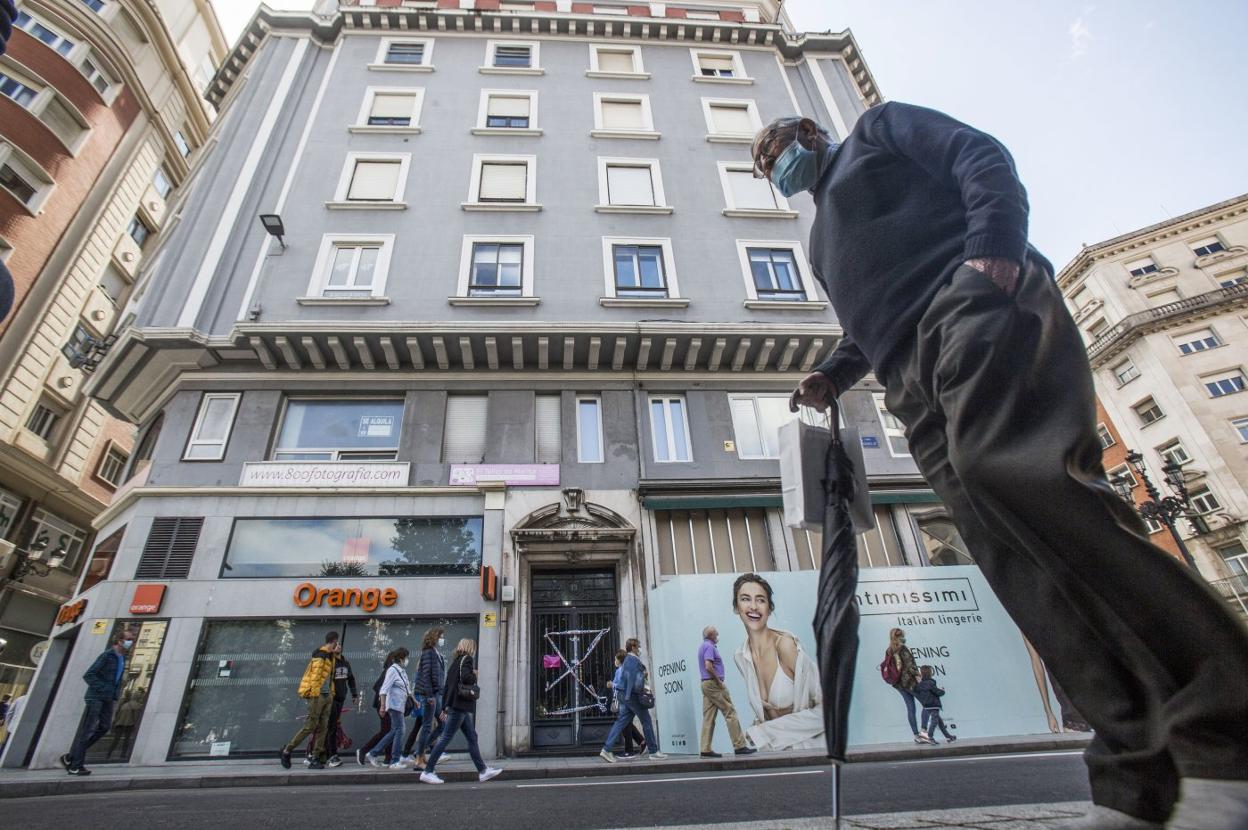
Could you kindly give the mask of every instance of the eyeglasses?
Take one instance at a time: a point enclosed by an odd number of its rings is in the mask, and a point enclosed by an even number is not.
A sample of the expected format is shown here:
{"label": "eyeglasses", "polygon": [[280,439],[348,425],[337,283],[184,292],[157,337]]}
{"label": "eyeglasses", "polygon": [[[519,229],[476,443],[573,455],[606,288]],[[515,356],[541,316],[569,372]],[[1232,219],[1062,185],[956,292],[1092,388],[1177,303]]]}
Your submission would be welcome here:
{"label": "eyeglasses", "polygon": [[772,152],[776,137],[774,131],[760,139],[756,145],[754,155],[754,164],[752,170],[753,179],[768,179],[771,171],[780,155]]}

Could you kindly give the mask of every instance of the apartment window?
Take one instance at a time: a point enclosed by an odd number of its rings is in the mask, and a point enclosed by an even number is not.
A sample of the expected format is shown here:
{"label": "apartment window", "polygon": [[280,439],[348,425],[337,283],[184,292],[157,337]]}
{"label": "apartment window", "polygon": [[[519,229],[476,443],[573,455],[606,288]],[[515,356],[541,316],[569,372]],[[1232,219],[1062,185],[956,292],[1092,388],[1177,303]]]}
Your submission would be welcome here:
{"label": "apartment window", "polygon": [[1200,379],[1212,397],[1216,398],[1244,391],[1246,384],[1244,374],[1239,369],[1234,371]]}
{"label": "apartment window", "polygon": [[204,521],[203,517],[158,517],[153,520],[134,578],[139,580],[187,579]]}
{"label": "apartment window", "polygon": [[67,56],[74,49],[75,43],[66,37],[54,31],[32,17],[24,11],[19,11],[14,23],[16,27],[22,29],[47,45],[63,56]]}
{"label": "apartment window", "polygon": [[141,248],[154,231],[142,218],[137,215],[132,218],[127,229],[127,235]]}
{"label": "apartment window", "polygon": [[1231,573],[1238,577],[1243,581],[1243,577],[1248,576],[1248,549],[1241,540],[1234,543],[1216,548]]}
{"label": "apartment window", "polygon": [[595,121],[595,128],[591,134],[597,137],[658,138],[659,134],[654,129],[649,99],[649,95],[617,95],[602,93],[594,93]]}
{"label": "apartment window", "polygon": [[649,401],[655,463],[684,462],[691,461],[691,444],[685,399],[680,397],[652,397]]}
{"label": "apartment window", "polygon": [[690,53],[694,72],[693,78],[698,81],[749,82],[739,52],[727,50],[699,49],[691,49]]}
{"label": "apartment window", "polygon": [[24,205],[31,206],[38,192],[38,188],[35,183],[35,177],[30,173],[16,160],[11,157],[0,163],[0,185]]}
{"label": "apartment window", "polygon": [[1125,463],[1114,468],[1107,470],[1106,475],[1108,481],[1112,484],[1119,480],[1125,483],[1129,488],[1133,489],[1138,486],[1138,481],[1130,469]]}
{"label": "apartment window", "polygon": [[1172,338],[1180,352],[1185,355],[1218,347],[1223,344],[1213,329],[1205,328]]}
{"label": "apartment window", "polygon": [[1098,424],[1096,428],[1098,440],[1103,451],[1116,443],[1110,431],[1105,424]]}
{"label": "apartment window", "polygon": [[1158,453],[1164,463],[1172,463],[1181,465],[1189,463],[1192,459],[1182,444],[1180,440],[1176,438],[1156,448]]}
{"label": "apartment window", "polygon": [[542,464],[558,464],[561,459],[561,399],[559,395],[538,395],[535,399],[535,462]]}
{"label": "apartment window", "polygon": [[114,487],[119,485],[129,456],[111,444],[105,451],[95,473],[96,477]]}
{"label": "apartment window", "polygon": [[1071,305],[1077,310],[1083,308],[1089,304],[1093,299],[1091,292],[1086,286],[1081,286],[1078,290],[1071,295],[1070,300]]}
{"label": "apartment window", "polygon": [[1133,406],[1133,409],[1136,413],[1142,425],[1146,426],[1159,420],[1164,417],[1164,413],[1156,402],[1152,397],[1149,397]]}
{"label": "apartment window", "polygon": [[20,512],[22,504],[22,500],[12,493],[0,488],[0,540],[8,539],[14,521]]}
{"label": "apartment window", "polygon": [[98,286],[114,306],[119,306],[129,284],[128,280],[120,272],[111,262],[106,265],[99,278]]}
{"label": "apartment window", "polygon": [[657,159],[619,158],[600,158],[598,162],[599,207],[636,208],[658,208],[670,211],[666,203],[660,166]]}
{"label": "apartment window", "polygon": [[1222,509],[1220,502],[1212,492],[1208,486],[1204,486],[1190,493],[1190,502],[1193,511],[1200,515],[1204,515]]}
{"label": "apartment window", "polygon": [[125,533],[124,526],[97,544],[89,559],[81,586],[80,593],[107,579]]}
{"label": "apartment window", "polygon": [[423,98],[423,90],[370,87],[366,93],[364,103],[356,127],[418,128]]}
{"label": "apartment window", "polygon": [[351,300],[383,297],[393,244],[394,235],[361,236],[327,235],[323,239],[309,292],[310,297],[328,299]]}
{"label": "apartment window", "polygon": [[486,64],[480,70],[486,73],[506,73],[541,74],[539,55],[541,46],[536,42],[504,41],[491,41],[487,41]]}
{"label": "apartment window", "polygon": [[491,156],[474,154],[470,185],[469,200],[464,206],[495,205],[501,207],[509,205],[526,205],[536,208],[536,156]]}
{"label": "apartment window", "polygon": [[749,101],[702,98],[702,105],[710,140],[750,143],[762,126],[755,102]]}
{"label": "apartment window", "polygon": [[809,299],[800,277],[792,250],[779,248],[747,248],[747,255],[757,298],[761,300],[802,301]]}
{"label": "apartment window", "polygon": [[521,235],[514,236],[473,235],[464,237],[461,252],[461,266],[457,297],[491,299],[533,297],[533,253],[534,237]]}
{"label": "apartment window", "polygon": [[206,393],[203,397],[183,456],[183,460],[203,460],[218,461],[223,460],[241,395],[237,393]]}
{"label": "apartment window", "polygon": [[596,397],[578,397],[576,401],[578,461],[582,463],[604,463],[604,441],[602,419],[602,401]]}
{"label": "apartment window", "polygon": [[78,323],[67,342],[62,347],[61,352],[71,363],[72,367],[74,360],[81,360],[95,340],[83,324]]}
{"label": "apartment window", "polygon": [[648,77],[644,71],[640,47],[620,46],[603,46],[594,44],[590,46],[590,68],[586,74],[591,77],[639,76]]}
{"label": "apartment window", "polygon": [[446,413],[443,450],[443,461],[447,463],[481,463],[484,458],[488,409],[488,397],[484,395],[476,396],[454,396],[448,396]]}
{"label": "apartment window", "polygon": [[1169,289],[1147,295],[1149,304],[1154,307],[1165,305],[1179,301],[1183,298],[1177,289]]}
{"label": "apartment window", "polygon": [[1087,329],[1089,335],[1094,339],[1105,333],[1109,328],[1107,321],[1103,318],[1098,318],[1089,325]]}
{"label": "apartment window", "polygon": [[1112,371],[1119,387],[1120,387],[1140,376],[1141,373],[1130,358],[1120,362],[1113,367]]}
{"label": "apartment window", "polygon": [[881,427],[886,437],[890,453],[894,458],[911,455],[905,433],[905,425],[886,409],[884,393],[873,393],[873,397]]}
{"label": "apartment window", "polygon": [[0,93],[10,98],[24,108],[29,109],[37,96],[37,90],[5,74],[0,71]]}
{"label": "apartment window", "polygon": [[614,276],[614,296],[622,298],[640,298],[667,297],[668,293],[662,245],[651,245],[621,244],[612,246],[612,257]]}
{"label": "apartment window", "polygon": [[523,135],[540,135],[537,122],[537,91],[530,89],[483,89],[477,111],[477,125],[472,131],[478,135],[496,135],[514,132]]}
{"label": "apartment window", "polygon": [[184,158],[188,157],[192,153],[192,148],[186,138],[181,131],[174,132],[174,143],[180,155]]}
{"label": "apartment window", "polygon": [[46,401],[38,402],[25,423],[25,428],[45,441],[51,443],[58,425],[63,417],[61,411]]}
{"label": "apartment window", "polygon": [[421,41],[389,41],[386,47],[384,57],[384,63],[408,66],[416,66],[423,65],[425,61],[425,43]]}
{"label": "apartment window", "polygon": [[59,97],[54,97],[48,101],[40,113],[40,118],[45,124],[61,141],[67,148],[74,149],[86,128],[62,101]]}
{"label": "apartment window", "polygon": [[335,202],[367,202],[374,203],[385,202],[402,204],[404,195],[410,154],[392,155],[368,153],[350,153],[348,157],[335,194]]}
{"label": "apartment window", "polygon": [[100,67],[98,59],[94,57],[85,57],[79,65],[79,69],[95,89],[102,95],[106,94],[113,83],[105,71]]}
{"label": "apartment window", "polygon": [[83,3],[92,10],[98,13],[102,12],[107,6],[106,0],[82,0]]}
{"label": "apartment window", "polygon": [[1217,237],[1210,237],[1191,243],[1191,248],[1197,257],[1201,257],[1224,251],[1225,247]]}
{"label": "apartment window", "polygon": [[173,184],[163,166],[158,166],[154,172],[152,184],[158,195],[163,199],[167,198],[173,188]]}
{"label": "apartment window", "polygon": [[1150,257],[1146,257],[1126,264],[1126,267],[1132,277],[1141,277],[1151,273],[1155,273],[1159,270],[1155,261]]}
{"label": "apartment window", "polygon": [[30,538],[30,545],[41,544],[46,547],[47,552],[63,551],[65,556],[60,568],[72,572],[87,538],[86,531],[45,510],[40,509],[35,511],[32,520],[33,526]]}
{"label": "apartment window", "polygon": [[653,512],[660,575],[667,576],[694,574],[737,574],[745,572],[766,572],[775,568],[775,557],[771,544],[766,510],[761,508],[660,511]]}
{"label": "apartment window", "polygon": [[1229,288],[1234,285],[1242,285],[1248,281],[1248,268],[1241,268],[1235,271],[1230,271],[1218,277],[1218,284],[1224,288]]}
{"label": "apartment window", "polygon": [[729,395],[730,410],[733,422],[735,443],[738,457],[742,460],[779,458],[778,429],[786,423],[799,417],[789,411],[789,397],[785,395]]}
{"label": "apartment window", "polygon": [[394,460],[397,456],[404,404],[401,399],[291,399],[287,403],[273,453],[273,460],[284,461]]}
{"label": "apartment window", "polygon": [[1142,518],[1150,535],[1160,532],[1165,529],[1165,525],[1155,518],[1150,516],[1142,517]]}
{"label": "apartment window", "polygon": [[717,162],[726,205],[724,215],[733,215],[737,213],[753,216],[761,212],[780,212],[796,217],[796,212],[791,210],[787,201],[766,178],[761,179],[753,177],[752,168],[748,163]]}
{"label": "apartment window", "polygon": [[1248,443],[1248,417],[1241,417],[1231,421],[1232,426],[1238,435],[1241,442]]}

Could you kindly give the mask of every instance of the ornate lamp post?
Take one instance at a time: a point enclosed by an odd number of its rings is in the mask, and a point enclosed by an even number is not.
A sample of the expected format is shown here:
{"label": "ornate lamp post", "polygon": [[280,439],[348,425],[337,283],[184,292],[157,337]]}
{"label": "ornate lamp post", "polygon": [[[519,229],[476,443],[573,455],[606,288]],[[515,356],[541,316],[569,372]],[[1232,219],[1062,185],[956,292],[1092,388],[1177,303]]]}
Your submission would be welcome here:
{"label": "ornate lamp post", "polygon": [[[27,575],[32,573],[41,577],[47,577],[55,567],[59,567],[64,561],[68,553],[65,548],[59,546],[48,552],[48,539],[44,537],[33,540],[27,550],[13,546],[11,550],[15,563],[8,575],[0,580],[0,586],[10,581],[20,581]],[[9,543],[0,542],[0,552],[5,547],[9,547]],[[47,559],[45,564],[43,555],[47,552]]]}
{"label": "ornate lamp post", "polygon": [[1183,517],[1193,521],[1189,514],[1190,500],[1180,464],[1169,460],[1162,468],[1164,480],[1177,495],[1163,497],[1149,477],[1143,454],[1129,450],[1125,459],[1142,481],[1149,500],[1136,504],[1131,494],[1132,484],[1128,477],[1121,475],[1115,477],[1111,483],[1122,498],[1132,505],[1143,518],[1164,524],[1170,532],[1183,559],[1190,568],[1197,570],[1196,564],[1176,527],[1176,520]]}

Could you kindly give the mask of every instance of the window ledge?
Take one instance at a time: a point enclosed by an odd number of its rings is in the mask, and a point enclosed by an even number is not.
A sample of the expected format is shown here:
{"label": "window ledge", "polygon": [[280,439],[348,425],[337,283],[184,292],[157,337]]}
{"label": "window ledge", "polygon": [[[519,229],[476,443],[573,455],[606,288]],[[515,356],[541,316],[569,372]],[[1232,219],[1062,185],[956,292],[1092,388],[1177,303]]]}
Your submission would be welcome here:
{"label": "window ledge", "polygon": [[721,144],[753,144],[754,136],[743,134],[706,134],[706,141],[710,143]]}
{"label": "window ledge", "polygon": [[599,300],[600,305],[604,307],[632,308],[684,308],[689,306],[690,300],[686,298],[632,298],[604,297]]}
{"label": "window ledge", "polygon": [[1200,350],[1196,350],[1185,353],[1179,350],[1179,358],[1185,358],[1207,353],[1221,348],[1229,344],[1225,342],[1219,342],[1216,346],[1208,347]]}
{"label": "window ledge", "polygon": [[647,72],[637,73],[630,73],[614,72],[595,70],[586,70],[585,76],[591,78],[620,79],[647,80],[651,78],[651,73]]}
{"label": "window ledge", "polygon": [[349,128],[349,132],[355,134],[421,134],[422,128],[418,126],[406,126],[366,125],[354,125]]}
{"label": "window ledge", "polygon": [[1142,372],[1124,382],[1118,382],[1116,386],[1117,389],[1121,389],[1138,379],[1142,377]]}
{"label": "window ledge", "polygon": [[1148,423],[1141,423],[1140,428],[1142,429],[1146,429],[1164,420],[1167,417],[1164,413],[1161,417],[1155,420]]}
{"label": "window ledge", "polygon": [[502,67],[483,66],[479,67],[479,74],[496,75],[544,75],[546,71],[542,68],[524,67]]}
{"label": "window ledge", "polygon": [[296,298],[297,304],[305,306],[383,306],[391,304],[390,298],[382,296],[378,297],[318,297],[306,296]]}
{"label": "window ledge", "polygon": [[697,75],[690,76],[694,82],[714,84],[739,85],[749,85],[754,83],[754,79],[749,77],[736,78],[738,77],[727,78]]}
{"label": "window ledge", "polygon": [[815,311],[825,310],[830,303],[823,301],[776,301],[748,299],[744,301],[744,308],[754,310]]}
{"label": "window ledge", "polygon": [[406,202],[384,201],[325,201],[325,207],[332,210],[406,210],[408,206]]}
{"label": "window ledge", "polygon": [[538,297],[525,296],[521,297],[466,297],[457,296],[448,298],[448,304],[452,306],[470,307],[474,306],[481,307],[530,307],[539,305],[542,300]]}
{"label": "window ledge", "polygon": [[606,205],[600,204],[594,206],[594,211],[598,213],[611,214],[672,214],[674,209],[670,206],[624,205]]}
{"label": "window ledge", "polygon": [[367,65],[368,70],[377,71],[413,72],[414,73],[430,73],[435,71],[435,67],[431,65],[390,64],[386,63],[371,63]]}
{"label": "window ledge", "polygon": [[721,211],[723,216],[735,218],[757,218],[780,219],[796,219],[800,212],[792,210],[768,209],[750,209],[726,208]]}
{"label": "window ledge", "polygon": [[542,204],[526,203],[498,203],[464,202],[460,204],[463,211],[488,212],[537,212],[543,209]]}
{"label": "window ledge", "polygon": [[476,127],[471,130],[471,134],[485,136],[539,136],[543,134],[542,128],[504,128]]}
{"label": "window ledge", "polygon": [[619,130],[595,129],[590,131],[591,137],[598,138],[630,139],[649,140],[657,140],[661,137],[661,133],[657,131],[641,131]]}

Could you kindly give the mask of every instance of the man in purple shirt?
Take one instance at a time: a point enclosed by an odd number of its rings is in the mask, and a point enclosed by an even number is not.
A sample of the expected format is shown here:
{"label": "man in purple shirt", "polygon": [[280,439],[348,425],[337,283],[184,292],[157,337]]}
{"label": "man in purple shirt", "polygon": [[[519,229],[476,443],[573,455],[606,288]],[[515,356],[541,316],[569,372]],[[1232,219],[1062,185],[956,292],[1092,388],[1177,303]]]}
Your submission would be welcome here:
{"label": "man in purple shirt", "polygon": [[701,757],[717,758],[722,756],[711,749],[717,711],[722,713],[727,723],[735,754],[746,755],[754,753],[756,749],[747,745],[745,736],[740,726],[735,709],[724,681],[724,663],[717,648],[718,632],[714,626],[707,626],[703,632],[703,641],[698,652],[698,664],[702,681],[701,686],[703,698],[703,721],[701,733]]}

